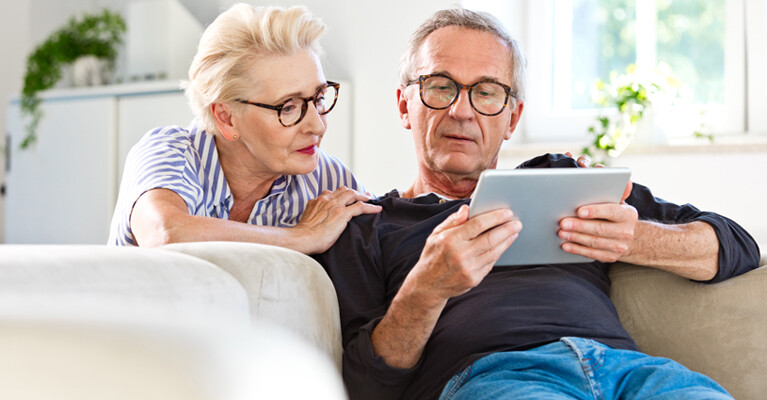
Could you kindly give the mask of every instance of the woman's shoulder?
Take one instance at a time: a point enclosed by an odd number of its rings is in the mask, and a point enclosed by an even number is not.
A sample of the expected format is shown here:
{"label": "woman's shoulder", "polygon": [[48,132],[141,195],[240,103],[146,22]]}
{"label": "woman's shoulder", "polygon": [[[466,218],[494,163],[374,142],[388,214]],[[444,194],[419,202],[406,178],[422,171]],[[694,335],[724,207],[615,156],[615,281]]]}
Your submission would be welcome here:
{"label": "woman's shoulder", "polygon": [[317,168],[323,168],[336,167],[340,169],[347,170],[349,169],[341,160],[334,156],[325,152],[321,149],[317,147],[317,151],[319,156],[319,162]]}
{"label": "woman's shoulder", "polygon": [[180,153],[195,153],[199,147],[210,147],[210,143],[213,139],[211,135],[207,134],[203,129],[198,128],[197,124],[193,121],[189,126],[185,128],[177,125],[162,126],[153,128],[146,132],[140,140],[134,146],[132,150],[136,152],[150,151],[156,153],[165,150]]}
{"label": "woman's shoulder", "polygon": [[350,169],[339,159],[331,155],[319,150],[319,161],[317,166],[312,174],[320,183],[326,189],[332,190],[341,186],[345,186],[357,190],[364,190],[364,188],[358,181]]}
{"label": "woman's shoulder", "polygon": [[194,124],[186,128],[176,125],[169,125],[152,128],[139,140],[139,144],[165,145],[178,146],[191,146],[199,134],[199,133]]}

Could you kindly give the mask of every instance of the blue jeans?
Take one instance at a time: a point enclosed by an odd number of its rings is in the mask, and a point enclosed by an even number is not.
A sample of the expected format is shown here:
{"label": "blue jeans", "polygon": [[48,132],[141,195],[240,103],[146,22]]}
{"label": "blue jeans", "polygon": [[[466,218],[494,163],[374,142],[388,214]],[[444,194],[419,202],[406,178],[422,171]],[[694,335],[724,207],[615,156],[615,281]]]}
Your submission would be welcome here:
{"label": "blue jeans", "polygon": [[725,389],[708,377],[688,369],[678,363],[668,359],[649,356],[639,352],[613,349],[592,340],[566,337],[557,342],[526,351],[502,352],[483,357],[451,379],[442,392],[439,400],[515,399],[732,399]]}

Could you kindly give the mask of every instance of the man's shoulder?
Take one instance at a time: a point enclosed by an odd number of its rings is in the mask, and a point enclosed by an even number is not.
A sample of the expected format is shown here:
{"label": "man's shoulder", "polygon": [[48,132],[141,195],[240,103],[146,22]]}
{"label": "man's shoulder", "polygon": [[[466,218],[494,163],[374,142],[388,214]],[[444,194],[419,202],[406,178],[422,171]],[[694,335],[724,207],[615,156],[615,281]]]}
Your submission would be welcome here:
{"label": "man's shoulder", "polygon": [[533,158],[522,163],[516,167],[517,169],[534,168],[567,168],[578,167],[576,160],[564,154],[558,153],[547,153]]}
{"label": "man's shoulder", "polygon": [[350,222],[346,230],[352,229],[362,232],[375,230],[380,235],[429,220],[435,220],[439,222],[453,212],[462,204],[468,203],[468,199],[464,200],[446,200],[432,193],[414,198],[402,198],[397,190],[393,190],[386,194],[371,200],[369,203],[382,206],[382,212],[374,214],[364,214],[354,217]]}

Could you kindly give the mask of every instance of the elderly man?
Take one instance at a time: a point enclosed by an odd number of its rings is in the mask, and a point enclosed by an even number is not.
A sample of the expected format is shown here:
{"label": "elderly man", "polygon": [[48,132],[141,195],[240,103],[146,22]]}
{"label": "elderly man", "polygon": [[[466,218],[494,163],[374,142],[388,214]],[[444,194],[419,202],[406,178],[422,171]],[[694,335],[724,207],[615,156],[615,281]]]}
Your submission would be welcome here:
{"label": "elderly man", "polygon": [[[698,281],[717,282],[758,267],[759,251],[753,239],[735,223],[721,216],[655,199],[646,187],[628,184],[624,203],[583,206],[576,217],[563,219],[559,231],[564,250],[598,260],[592,263],[493,267],[498,258],[524,229],[508,208],[468,218],[468,202],[482,170],[495,167],[501,143],[512,135],[523,111],[525,62],[518,45],[491,16],[461,9],[439,11],[416,31],[402,61],[397,99],[402,125],[412,131],[418,158],[418,174],[413,186],[401,193],[394,191],[373,202],[383,207],[381,214],[356,216],[333,248],[318,257],[336,286],[340,302],[344,348],[344,378],[352,399],[605,398],[730,398],[726,391],[713,381],[670,360],[643,355],[621,325],[609,295],[608,264],[617,260],[664,269]],[[523,167],[576,167],[574,160],[563,155],[545,155],[526,162]]]}

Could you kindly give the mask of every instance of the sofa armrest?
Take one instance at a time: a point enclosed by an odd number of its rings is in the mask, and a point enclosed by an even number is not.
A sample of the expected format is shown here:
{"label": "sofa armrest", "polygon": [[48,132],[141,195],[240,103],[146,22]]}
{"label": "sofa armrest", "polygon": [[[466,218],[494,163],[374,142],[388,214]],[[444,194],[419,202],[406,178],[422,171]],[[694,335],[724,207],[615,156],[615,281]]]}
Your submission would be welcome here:
{"label": "sofa armrest", "polygon": [[623,325],[643,352],[651,355],[671,358],[696,371],[706,374],[724,386],[737,399],[761,399],[767,391],[767,382],[764,378],[764,371],[767,367],[767,343],[764,339],[767,332],[767,309],[764,305],[764,295],[767,291],[767,266],[717,284],[706,284],[694,282],[660,270],[618,263],[609,271],[612,282],[611,296]]}
{"label": "sofa armrest", "polygon": [[313,259],[296,251],[274,246],[246,243],[224,242],[200,242],[166,245],[161,248],[191,255],[211,262],[230,274],[245,288],[250,306],[252,322],[257,325],[263,320],[271,321],[297,334],[315,345],[330,356],[340,370],[342,352],[339,309],[335,290],[329,278],[322,267]]}
{"label": "sofa armrest", "polygon": [[111,247],[104,245],[0,245],[0,318],[36,318],[47,321],[53,319],[64,321],[83,320],[125,322],[144,321],[148,319],[175,320],[195,315],[226,325],[239,325],[247,327],[250,318],[246,292],[234,278],[211,263],[187,255],[159,250],[131,247]]}

